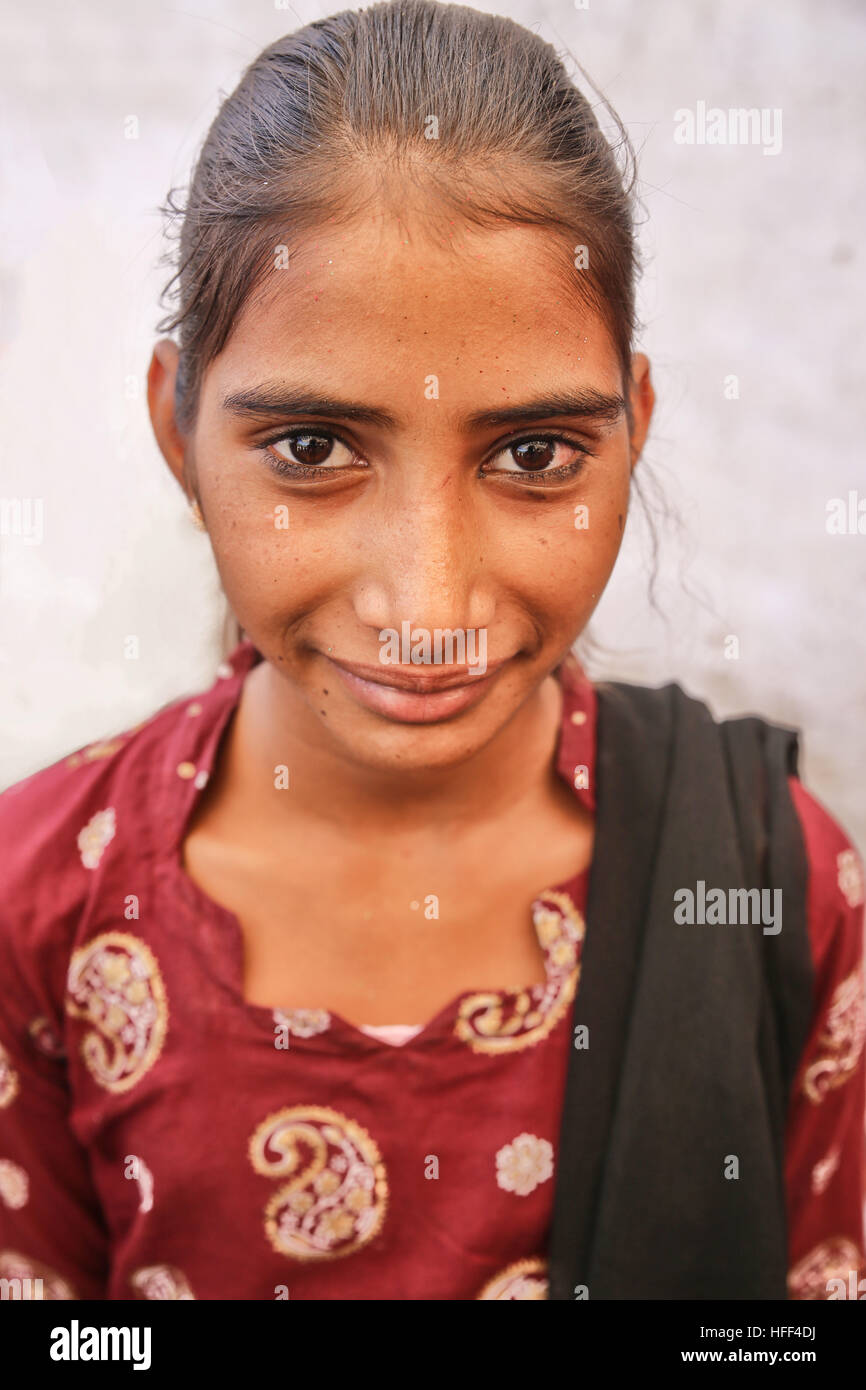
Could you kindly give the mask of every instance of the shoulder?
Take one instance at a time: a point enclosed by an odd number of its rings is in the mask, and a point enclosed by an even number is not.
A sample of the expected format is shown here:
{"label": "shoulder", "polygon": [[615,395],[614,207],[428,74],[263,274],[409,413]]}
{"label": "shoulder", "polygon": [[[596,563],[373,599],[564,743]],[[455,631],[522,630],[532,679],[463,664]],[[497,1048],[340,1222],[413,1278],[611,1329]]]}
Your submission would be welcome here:
{"label": "shoulder", "polygon": [[813,961],[818,979],[831,967],[836,975],[854,970],[863,958],[864,870],[861,857],[845,830],[815,795],[804,787],[796,776],[788,778],[792,798],[802,830],[808,867],[808,922]]}
{"label": "shoulder", "polygon": [[[864,869],[862,859],[845,830],[815,795],[805,788],[797,774],[799,731],[754,715],[716,718],[707,702],[688,693],[677,681],[653,687],[608,680],[594,685],[602,717],[618,711],[618,735],[638,719],[658,735],[658,739],[678,737],[690,751],[696,750],[698,736],[711,743],[720,738],[734,775],[733,790],[748,800],[758,783],[754,779],[763,766],[771,769],[779,787],[787,783],[802,832],[808,868],[808,912],[813,958],[817,964],[844,938],[848,956],[862,955],[862,931],[864,896]],[[582,674],[579,670],[570,677],[574,685]]]}
{"label": "shoulder", "polygon": [[122,905],[124,893],[134,892],[171,817],[181,814],[194,784],[201,758],[222,712],[234,701],[245,670],[224,663],[210,689],[174,699],[135,727],[85,746],[0,792],[0,842],[3,846],[3,896],[0,902],[0,958],[22,978],[56,979],[78,937],[86,933],[89,916],[108,897]]}
{"label": "shoulder", "polygon": [[52,895],[58,890],[55,875],[74,862],[86,870],[97,868],[102,851],[113,837],[116,820],[116,803],[127,798],[138,773],[175,729],[185,701],[178,699],[126,732],[92,742],[27,777],[0,793],[0,835],[5,847],[5,897],[7,905],[20,893],[36,899],[50,875]]}

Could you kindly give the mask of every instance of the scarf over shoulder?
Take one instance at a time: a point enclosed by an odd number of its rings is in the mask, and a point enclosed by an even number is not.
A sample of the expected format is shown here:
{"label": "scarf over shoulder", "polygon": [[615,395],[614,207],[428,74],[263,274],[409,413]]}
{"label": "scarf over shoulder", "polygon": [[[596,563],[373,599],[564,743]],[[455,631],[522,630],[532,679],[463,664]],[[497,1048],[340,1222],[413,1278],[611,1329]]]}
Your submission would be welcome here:
{"label": "scarf over shoulder", "polygon": [[[560,1136],[549,1266],[552,1299],[786,1299],[787,1243],[783,1172],[785,1121],[790,1090],[811,1021],[813,980],[806,921],[807,859],[786,778],[797,771],[797,733],[754,717],[715,722],[707,707],[673,683],[657,689],[612,682],[597,685],[596,836],[587,907],[587,932],[574,1014],[575,1044],[570,1053]],[[742,911],[736,924],[675,920],[679,889],[696,894],[766,888],[781,910],[770,930]]]}

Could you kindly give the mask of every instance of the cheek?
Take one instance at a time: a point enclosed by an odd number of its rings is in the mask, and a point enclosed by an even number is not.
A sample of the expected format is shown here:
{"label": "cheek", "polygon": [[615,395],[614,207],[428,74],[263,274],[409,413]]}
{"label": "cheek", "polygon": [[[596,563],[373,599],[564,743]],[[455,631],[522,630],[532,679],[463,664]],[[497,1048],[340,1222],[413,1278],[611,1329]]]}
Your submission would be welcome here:
{"label": "cheek", "polygon": [[244,471],[227,461],[221,465],[217,461],[199,476],[199,488],[213,552],[226,595],[236,610],[238,603],[262,609],[279,605],[282,610],[306,605],[324,583],[330,559],[328,537],[320,527],[311,526],[309,510],[276,485],[265,470],[252,463]]}
{"label": "cheek", "polygon": [[586,487],[566,503],[558,503],[529,527],[523,528],[523,535],[515,534],[515,551],[519,558],[520,582],[525,594],[532,597],[540,610],[564,617],[588,613],[597,601],[611,574],[622,542],[628,505],[628,476],[616,475],[602,486]]}
{"label": "cheek", "polygon": [[256,516],[233,519],[224,515],[219,524],[211,528],[211,541],[220,578],[228,600],[240,619],[242,607],[248,614],[256,613],[265,618],[269,612],[284,619],[310,609],[323,601],[341,580],[334,547],[304,529],[289,507],[287,512],[280,510],[281,504],[273,503]]}

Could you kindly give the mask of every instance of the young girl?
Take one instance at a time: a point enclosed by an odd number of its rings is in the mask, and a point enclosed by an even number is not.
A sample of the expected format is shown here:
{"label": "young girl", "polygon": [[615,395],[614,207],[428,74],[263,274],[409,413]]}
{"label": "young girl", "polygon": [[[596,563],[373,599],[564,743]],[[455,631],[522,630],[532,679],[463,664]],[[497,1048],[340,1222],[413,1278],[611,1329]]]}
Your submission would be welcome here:
{"label": "young girl", "polygon": [[221,108],[198,160],[182,225],[178,311],[155,347],[147,381],[157,443],[209,537],[229,603],[244,635],[206,692],[177,700],[131,731],[80,750],[0,797],[4,889],[0,928],[0,1278],[42,1279],[42,1297],[60,1299],[660,1299],[845,1297],[863,1269],[864,1029],[861,863],[843,831],[796,780],[797,736],[756,718],[719,722],[680,689],[591,683],[571,652],[613,571],[654,400],[647,357],[633,351],[635,252],[630,191],[588,105],[548,45],[512,21],[431,0],[397,0],[315,22],[265,49]]}

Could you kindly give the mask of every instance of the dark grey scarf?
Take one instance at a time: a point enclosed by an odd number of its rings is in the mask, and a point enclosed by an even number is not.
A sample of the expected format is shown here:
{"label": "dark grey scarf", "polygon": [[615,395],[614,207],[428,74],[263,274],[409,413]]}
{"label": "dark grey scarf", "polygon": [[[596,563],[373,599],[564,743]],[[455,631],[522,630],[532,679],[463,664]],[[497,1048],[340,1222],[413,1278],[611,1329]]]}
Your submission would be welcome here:
{"label": "dark grey scarf", "polygon": [[[811,1022],[814,981],[807,933],[805,848],[786,778],[797,771],[797,734],[754,717],[715,723],[707,707],[673,684],[657,689],[614,683],[597,686],[596,841],[588,891],[586,936],[573,1024],[588,1026],[588,1047],[570,1052],[559,1146],[549,1258],[550,1299],[574,1299],[585,1285],[589,1299],[786,1299],[787,1241],[783,1173],[785,1119],[791,1086]],[[710,889],[779,888],[782,893],[782,930],[767,934],[760,923],[686,925],[674,921],[675,892],[702,882]]]}

